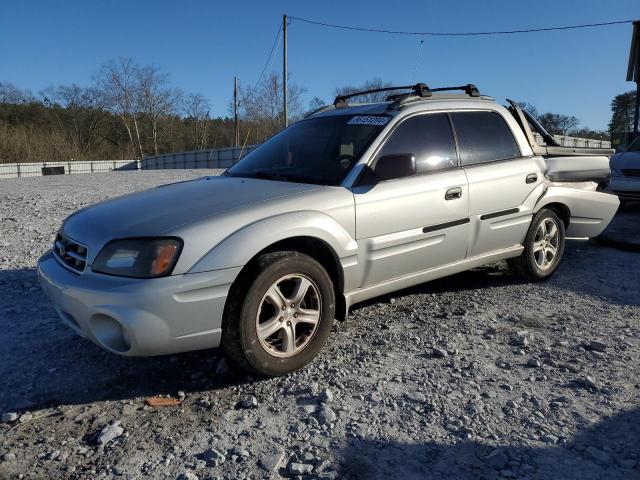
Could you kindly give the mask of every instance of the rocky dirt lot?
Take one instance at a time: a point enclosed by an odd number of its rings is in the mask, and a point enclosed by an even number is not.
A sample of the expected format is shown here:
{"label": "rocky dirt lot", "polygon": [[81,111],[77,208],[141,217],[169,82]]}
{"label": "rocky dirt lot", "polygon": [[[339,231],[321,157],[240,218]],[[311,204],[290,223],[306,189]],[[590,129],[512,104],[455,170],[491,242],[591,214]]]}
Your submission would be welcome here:
{"label": "rocky dirt lot", "polygon": [[[49,247],[63,218],[78,208],[107,197],[208,173],[201,171],[138,172],[1,180],[0,188],[0,478],[143,479],[264,479],[288,477],[310,479],[640,479],[640,255],[581,241],[568,242],[563,263],[551,281],[530,285],[509,274],[504,264],[495,264],[358,305],[345,323],[337,323],[323,354],[305,370],[278,379],[257,379],[232,370],[217,350],[146,359],[122,358],[104,352],[63,326],[38,286],[34,268],[38,256]],[[144,400],[163,395],[181,402],[174,407],[149,407]]]}

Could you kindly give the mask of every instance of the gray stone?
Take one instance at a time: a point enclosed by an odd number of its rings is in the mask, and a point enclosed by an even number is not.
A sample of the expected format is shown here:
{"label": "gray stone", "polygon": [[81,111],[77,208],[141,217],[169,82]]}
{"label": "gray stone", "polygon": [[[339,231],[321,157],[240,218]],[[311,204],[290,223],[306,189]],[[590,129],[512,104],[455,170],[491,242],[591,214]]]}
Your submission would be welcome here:
{"label": "gray stone", "polygon": [[507,455],[503,449],[497,448],[492,451],[486,458],[486,460],[494,469],[498,470],[502,470],[508,465],[509,459]]}
{"label": "gray stone", "polygon": [[320,401],[323,403],[329,403],[333,402],[334,398],[333,394],[328,388],[324,388],[321,392],[319,396]]}
{"label": "gray stone", "polygon": [[609,463],[612,457],[607,453],[592,446],[588,446],[586,450],[589,456],[598,464],[605,465]]}
{"label": "gray stone", "polygon": [[258,406],[258,401],[256,397],[255,396],[251,396],[249,397],[244,399],[239,402],[238,406],[241,408],[248,409],[257,408]]}
{"label": "gray stone", "polygon": [[577,384],[585,388],[590,389],[596,390],[596,391],[600,390],[600,387],[596,381],[593,377],[587,375],[587,376],[580,377],[576,380]]}
{"label": "gray stone", "polygon": [[304,412],[308,414],[313,414],[316,410],[316,406],[314,405],[306,404],[301,407]]}
{"label": "gray stone", "polygon": [[412,391],[414,392],[407,392],[406,397],[410,400],[416,402],[425,402],[426,400],[426,396],[420,392]]}
{"label": "gray stone", "polygon": [[331,408],[326,405],[323,405],[320,410],[318,418],[321,424],[329,424],[335,421],[337,417],[335,412]]}
{"label": "gray stone", "polygon": [[2,414],[2,421],[3,423],[7,423],[12,422],[18,419],[18,414],[15,412],[7,412]]}
{"label": "gray stone", "polygon": [[284,458],[284,452],[279,452],[277,453],[265,455],[260,458],[259,463],[260,467],[261,467],[268,472],[276,472],[280,465],[281,465]]}
{"label": "gray stone", "polygon": [[338,473],[339,472],[331,470],[333,471],[328,471],[323,473],[318,476],[318,480],[337,480],[338,478]]}
{"label": "gray stone", "polygon": [[3,462],[7,462],[16,460],[16,456],[15,454],[11,452],[8,452],[2,455],[2,460]]}
{"label": "gray stone", "polygon": [[177,480],[199,480],[199,477],[193,472],[189,470],[187,470],[180,474],[177,478]]}
{"label": "gray stone", "polygon": [[607,344],[603,342],[597,340],[593,340],[588,344],[587,348],[594,351],[600,352],[604,352],[607,348]]}
{"label": "gray stone", "polygon": [[534,368],[540,368],[542,365],[542,363],[539,358],[533,357],[527,361],[527,366]]}
{"label": "gray stone", "polygon": [[102,429],[97,438],[97,445],[101,446],[105,445],[116,438],[120,436],[124,433],[124,429],[120,425],[121,421],[115,421]]}
{"label": "gray stone", "polygon": [[226,458],[225,454],[214,448],[210,448],[201,454],[200,457],[207,462],[207,466],[216,467],[224,463]]}
{"label": "gray stone", "polygon": [[20,423],[24,423],[29,421],[32,420],[33,416],[31,413],[28,412],[21,415],[20,414],[19,421]]}
{"label": "gray stone", "polygon": [[221,375],[225,374],[229,371],[229,367],[224,357],[223,357],[217,362],[216,369],[216,374]]}
{"label": "gray stone", "polygon": [[432,350],[432,356],[439,358],[443,358],[448,356],[448,352],[445,350],[440,348],[434,347]]}
{"label": "gray stone", "polygon": [[293,475],[303,475],[312,473],[313,469],[313,465],[309,464],[305,464],[293,462],[289,466],[289,473]]}

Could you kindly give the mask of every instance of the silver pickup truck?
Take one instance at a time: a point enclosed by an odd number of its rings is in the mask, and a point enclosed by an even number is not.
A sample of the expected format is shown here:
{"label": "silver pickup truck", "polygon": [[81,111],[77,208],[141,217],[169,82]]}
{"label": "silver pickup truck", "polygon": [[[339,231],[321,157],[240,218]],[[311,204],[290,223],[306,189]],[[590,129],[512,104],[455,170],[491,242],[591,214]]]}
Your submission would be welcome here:
{"label": "silver pickup truck", "polygon": [[[63,321],[83,337],[114,353],[132,356],[158,355],[221,346],[236,363],[252,372],[273,376],[297,370],[313,359],[327,341],[334,318],[345,318],[354,303],[498,260],[507,260],[513,272],[535,282],[547,278],[558,268],[566,237],[593,237],[602,232],[618,209],[618,197],[597,191],[609,174],[609,151],[560,148],[540,126],[514,103],[505,109],[472,85],[432,90],[424,84],[395,88],[385,103],[349,105],[351,95],[336,98],[334,104],[317,111],[270,139],[220,176],[163,186],[103,202],[72,214],[63,224],[52,247],[37,263],[41,283]],[[533,129],[545,138],[545,146],[535,143]],[[459,89],[462,93],[437,93]]]}

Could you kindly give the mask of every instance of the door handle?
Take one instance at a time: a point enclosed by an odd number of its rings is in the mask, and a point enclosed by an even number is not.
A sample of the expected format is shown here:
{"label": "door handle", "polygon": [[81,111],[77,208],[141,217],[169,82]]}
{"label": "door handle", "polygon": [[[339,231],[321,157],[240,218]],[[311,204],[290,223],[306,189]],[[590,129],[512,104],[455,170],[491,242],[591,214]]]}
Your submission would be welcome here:
{"label": "door handle", "polygon": [[536,173],[530,173],[532,174],[527,175],[525,180],[527,184],[534,183],[537,181],[537,177],[538,178]]}
{"label": "door handle", "polygon": [[459,187],[452,187],[447,190],[445,194],[445,200],[450,200],[457,199],[461,198],[462,194],[462,189]]}

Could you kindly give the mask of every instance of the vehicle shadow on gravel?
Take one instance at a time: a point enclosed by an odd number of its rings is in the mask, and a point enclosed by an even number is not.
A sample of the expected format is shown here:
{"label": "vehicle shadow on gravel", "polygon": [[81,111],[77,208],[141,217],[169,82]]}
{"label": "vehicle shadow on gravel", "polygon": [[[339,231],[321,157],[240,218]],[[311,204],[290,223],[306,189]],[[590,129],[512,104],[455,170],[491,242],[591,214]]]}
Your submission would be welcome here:
{"label": "vehicle shadow on gravel", "polygon": [[4,385],[0,392],[0,411],[34,409],[64,405],[79,405],[98,401],[130,399],[160,395],[176,395],[179,390],[187,394],[214,391],[257,381],[252,377],[228,367],[219,348],[167,356],[144,358],[121,357],[104,351],[87,340],[78,336],[61,322],[50,303],[39,287],[34,269],[0,271],[0,343],[3,347],[0,357],[0,376]]}
{"label": "vehicle shadow on gravel", "polygon": [[[3,380],[3,387],[0,391],[0,410],[83,404],[97,401],[129,399],[168,394],[224,391],[228,387],[261,381],[234,370],[228,370],[219,349],[150,358],[132,358],[122,357],[103,351],[88,341],[79,337],[61,323],[49,301],[39,287],[34,269],[0,270],[0,344],[4,345],[0,358],[0,376]],[[569,242],[567,246],[567,258],[556,275],[536,288],[567,290],[602,297],[610,303],[638,306],[640,299],[635,293],[635,286],[618,277],[617,269],[608,267],[592,270],[594,261],[601,262],[613,258],[621,267],[638,270],[638,263],[628,261],[634,254],[618,252],[618,258],[611,253],[617,251],[589,244]],[[418,294],[506,288],[532,288],[508,271],[504,263],[497,263],[424,284],[356,305],[354,311],[389,299]]]}
{"label": "vehicle shadow on gravel", "polygon": [[338,456],[342,461],[340,467],[340,478],[352,480],[371,480],[397,478],[405,480],[448,479],[464,480],[479,479],[512,478],[581,480],[598,479],[623,479],[640,478],[640,409],[634,409],[601,421],[591,428],[581,431],[564,445],[552,445],[540,447],[511,446],[507,445],[498,448],[479,442],[461,439],[455,444],[424,443],[420,444],[405,444],[381,440],[359,439],[350,439]]}

